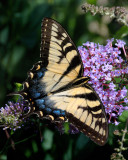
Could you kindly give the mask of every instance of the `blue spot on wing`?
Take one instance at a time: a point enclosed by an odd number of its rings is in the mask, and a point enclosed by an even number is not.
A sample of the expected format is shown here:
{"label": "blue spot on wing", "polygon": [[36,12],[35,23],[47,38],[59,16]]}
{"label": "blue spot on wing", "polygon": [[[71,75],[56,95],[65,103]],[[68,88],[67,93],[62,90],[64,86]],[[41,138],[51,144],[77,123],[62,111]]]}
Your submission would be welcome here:
{"label": "blue spot on wing", "polygon": [[49,115],[52,111],[52,109],[50,108],[45,108],[46,111]]}
{"label": "blue spot on wing", "polygon": [[61,110],[54,110],[53,113],[59,116],[61,112],[59,111]]}
{"label": "blue spot on wing", "polygon": [[40,105],[39,108],[41,110],[45,109],[45,105]]}
{"label": "blue spot on wing", "polygon": [[40,78],[44,75],[43,74],[42,72],[38,72],[37,75],[38,78]]}
{"label": "blue spot on wing", "polygon": [[44,76],[45,71],[47,71],[47,69],[46,68],[42,68],[39,70],[34,72],[34,77],[31,81],[30,85],[29,92],[32,98],[39,98],[40,96],[46,94],[44,92],[45,86],[46,85],[39,80]]}
{"label": "blue spot on wing", "polygon": [[61,114],[63,116],[65,116],[65,111],[62,111]]}
{"label": "blue spot on wing", "polygon": [[54,110],[53,113],[58,116],[65,116],[65,111],[61,110]]}
{"label": "blue spot on wing", "polygon": [[44,72],[48,69],[45,68],[40,69],[37,73],[37,77],[38,79],[44,76]]}
{"label": "blue spot on wing", "polygon": [[33,85],[37,85],[38,84],[40,79],[44,76],[45,71],[47,71],[47,69],[45,68],[44,68],[40,69],[40,70],[35,72],[34,77],[31,81],[33,82]]}
{"label": "blue spot on wing", "polygon": [[41,95],[38,91],[37,93],[36,87],[32,87],[29,89],[30,95],[31,93],[32,98],[37,98]]}
{"label": "blue spot on wing", "polygon": [[65,111],[60,109],[55,109],[52,105],[51,107],[47,107],[45,104],[45,100],[43,98],[35,100],[35,102],[37,106],[39,109],[39,110],[43,110],[46,114],[52,114],[56,116],[61,116],[65,117]]}
{"label": "blue spot on wing", "polygon": [[35,101],[37,106],[38,106],[40,110],[41,110],[45,109],[44,100],[43,99],[39,99]]}
{"label": "blue spot on wing", "polygon": [[33,98],[37,98],[40,97],[40,93],[33,92],[32,94],[31,92],[31,94]]}
{"label": "blue spot on wing", "polygon": [[35,101],[37,104],[37,105],[41,105],[44,104],[44,100],[43,99],[39,99]]}

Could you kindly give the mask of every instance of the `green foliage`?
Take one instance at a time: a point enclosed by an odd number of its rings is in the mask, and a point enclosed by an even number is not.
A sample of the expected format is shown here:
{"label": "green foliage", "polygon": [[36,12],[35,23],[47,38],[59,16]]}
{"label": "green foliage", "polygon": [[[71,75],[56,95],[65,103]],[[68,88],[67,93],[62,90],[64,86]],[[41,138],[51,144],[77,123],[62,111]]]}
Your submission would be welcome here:
{"label": "green foliage", "polygon": [[64,124],[64,130],[66,134],[68,134],[69,128],[69,123],[67,122],[65,123]]}
{"label": "green foliage", "polygon": [[86,1],[90,4],[96,5],[97,0],[88,0]]}
{"label": "green foliage", "polygon": [[128,117],[128,110],[127,110],[123,111],[123,112],[121,116],[119,116],[119,121],[122,122],[126,122],[126,121]]}
{"label": "green foliage", "polygon": [[52,148],[53,140],[53,132],[47,129],[46,128],[44,135],[43,134],[44,142],[43,141],[42,146],[43,150],[50,150]]}
{"label": "green foliage", "polygon": [[16,89],[18,91],[20,91],[22,88],[23,87],[21,83],[15,83]]}
{"label": "green foliage", "polygon": [[[23,85],[20,83],[15,83],[15,91],[13,92],[17,91],[15,92],[22,90],[23,89]],[[20,95],[15,95],[14,97],[13,95],[13,99],[16,103],[20,98]]]}
{"label": "green foliage", "polygon": [[128,36],[128,26],[122,26],[116,33],[114,36],[115,39],[122,39],[124,37]]}
{"label": "green foliage", "polygon": [[7,160],[7,156],[5,155],[1,155],[0,158],[2,160]]}
{"label": "green foliage", "polygon": [[[76,44],[77,47],[87,41],[92,41],[96,43],[105,44],[108,38],[123,38],[128,45],[128,27],[121,25],[113,20],[108,20],[104,17],[98,16],[97,15],[93,16],[89,13],[86,14],[81,12],[81,1],[77,0],[36,0],[38,1],[32,0],[31,1],[25,0],[19,0],[15,1],[10,0],[6,1],[0,1],[0,79],[0,103],[2,107],[12,98],[5,95],[22,89],[21,83],[27,78],[27,73],[34,63],[35,63],[39,60],[41,29],[41,22],[44,17],[49,17],[53,18],[62,24]],[[69,124],[65,123],[64,127],[66,132],[62,135],[55,129],[54,125],[48,125],[43,121],[39,130],[40,122],[33,121],[33,124],[27,124],[15,132],[9,131],[10,138],[8,140],[5,133],[1,128],[0,133],[0,159],[5,160],[9,157],[10,159],[39,160],[55,160],[59,159],[65,160],[78,159],[82,160],[87,159],[92,159],[95,155],[95,159],[102,160],[102,159],[107,160],[109,159],[117,140],[113,134],[114,130],[117,129],[121,130],[125,127],[122,122],[126,122],[128,115],[128,111],[124,111],[122,115],[119,118],[120,124],[116,126],[112,124],[109,127],[109,137],[108,142],[104,147],[100,147],[95,144],[87,137],[81,133],[74,135],[68,134]],[[117,1],[112,0],[111,4],[108,0],[105,5],[112,7],[116,5]],[[100,5],[100,2],[96,0],[87,0],[86,2],[96,5]],[[14,141],[16,150],[14,151],[11,146],[12,140]],[[118,6],[123,4],[127,7],[124,2],[118,2]],[[118,84],[121,79],[115,79]],[[128,159],[128,153],[124,156]],[[18,95],[15,99],[16,101],[19,97]]]}

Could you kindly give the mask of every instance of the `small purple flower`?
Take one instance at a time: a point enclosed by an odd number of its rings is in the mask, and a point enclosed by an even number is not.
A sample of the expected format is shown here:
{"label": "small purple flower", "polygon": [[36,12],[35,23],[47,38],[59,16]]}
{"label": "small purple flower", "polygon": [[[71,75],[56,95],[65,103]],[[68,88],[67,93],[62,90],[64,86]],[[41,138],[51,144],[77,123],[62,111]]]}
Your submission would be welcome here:
{"label": "small purple flower", "polygon": [[75,134],[79,133],[78,127],[77,129],[73,124],[69,124],[69,131],[67,131],[71,134]]}
{"label": "small purple flower", "polygon": [[121,75],[121,70],[117,70],[113,71],[115,77],[117,77]]}
{"label": "small purple flower", "polygon": [[120,48],[123,48],[126,43],[122,40],[120,40],[116,39],[117,43],[114,44]]}
{"label": "small purple flower", "polygon": [[107,64],[102,66],[102,70],[105,72],[109,70],[112,70],[112,65]]}
{"label": "small purple flower", "polygon": [[127,91],[128,91],[125,86],[124,86],[120,93],[121,98],[123,98],[127,96]]}
{"label": "small purple flower", "polygon": [[107,43],[108,44],[112,44],[112,43],[114,40],[114,38],[112,38],[109,40],[108,38]]}
{"label": "small purple flower", "polygon": [[18,128],[20,128],[23,123],[24,120],[21,118],[25,112],[25,102],[23,101],[19,101],[21,102],[12,103],[14,102],[8,102],[8,104],[5,104],[5,108],[3,107],[0,108],[0,123],[2,127],[3,125],[3,130],[7,129],[8,128],[15,130]]}
{"label": "small purple flower", "polygon": [[109,89],[111,90],[115,90],[116,86],[112,81],[110,84],[109,82]]}
{"label": "small purple flower", "polygon": [[126,98],[124,98],[124,103],[128,104],[128,99]]}
{"label": "small purple flower", "polygon": [[[78,127],[77,129],[73,124],[68,123],[67,125],[66,123],[66,127],[68,124],[68,133],[72,134],[76,134],[79,133]],[[59,132],[60,134],[64,134],[65,130],[64,123],[56,123],[55,129],[56,128]],[[67,129],[66,128],[66,130],[67,130]]]}
{"label": "small purple flower", "polygon": [[107,81],[111,81],[111,73],[107,73],[105,77],[106,82]]}
{"label": "small purple flower", "polygon": [[96,48],[97,46],[98,45],[93,42],[90,42],[90,47],[92,48]]}
{"label": "small purple flower", "polygon": [[90,46],[90,42],[88,41],[85,43],[83,43],[83,46],[85,46],[89,47]]}
{"label": "small purple flower", "polygon": [[[123,67],[125,63],[121,56],[120,57],[121,51],[118,49],[123,47],[124,55],[126,55],[125,49],[124,48],[125,42],[121,40],[117,40],[116,47],[112,47],[112,43],[114,40],[114,38],[110,39],[112,40],[107,40],[107,44],[105,46],[98,44],[97,46],[95,43],[91,42],[87,42],[83,44],[82,49],[83,50],[84,50],[84,57],[80,47],[78,49],[81,55],[83,63],[84,69],[84,76],[89,76],[91,80],[87,83],[91,84],[99,96],[101,100],[105,107],[105,110],[109,118],[108,117],[110,123],[115,123],[116,125],[118,124],[117,120],[118,116],[120,116],[124,110],[128,109],[127,107],[123,107],[128,103],[127,92],[128,92],[126,88],[123,83],[124,82],[123,77],[127,77],[126,74],[128,74],[128,66]],[[120,83],[116,82],[115,78],[122,79]]]}

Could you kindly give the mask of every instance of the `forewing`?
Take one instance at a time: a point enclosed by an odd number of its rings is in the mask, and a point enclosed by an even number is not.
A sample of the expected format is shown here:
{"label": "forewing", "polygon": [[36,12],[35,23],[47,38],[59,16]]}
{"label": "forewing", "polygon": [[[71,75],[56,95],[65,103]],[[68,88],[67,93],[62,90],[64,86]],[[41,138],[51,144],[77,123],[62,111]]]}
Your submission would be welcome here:
{"label": "forewing", "polygon": [[43,86],[43,83],[46,87],[45,89],[47,93],[52,92],[54,92],[69,85],[77,78],[82,76],[83,74],[83,66],[80,55],[79,54],[77,50],[77,49],[67,33],[62,26],[55,21],[49,18],[44,18],[42,22],[41,39],[41,59],[43,63],[43,67],[45,67],[46,71],[41,81],[40,82]]}
{"label": "forewing", "polygon": [[67,33],[62,26],[55,21],[49,18],[44,18],[42,22],[41,31],[41,47],[40,49],[41,61],[35,64],[28,74],[28,77],[24,84],[24,89],[18,93],[24,96],[25,99],[29,101],[31,106],[35,105],[34,104],[35,99],[49,95],[49,94],[59,92],[63,90],[66,90],[67,88],[72,86],[72,84],[75,80],[83,75],[83,66],[80,55],[77,50],[77,49]]}

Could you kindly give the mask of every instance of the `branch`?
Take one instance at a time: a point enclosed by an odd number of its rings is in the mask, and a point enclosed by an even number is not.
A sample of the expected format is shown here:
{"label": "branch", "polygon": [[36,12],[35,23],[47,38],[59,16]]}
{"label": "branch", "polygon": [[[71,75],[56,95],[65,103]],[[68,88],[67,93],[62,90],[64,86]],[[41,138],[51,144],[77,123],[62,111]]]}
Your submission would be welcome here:
{"label": "branch", "polygon": [[112,8],[100,6],[101,7],[97,6],[96,6],[86,3],[81,6],[81,7],[84,12],[89,12],[93,15],[97,14],[97,13],[103,16],[104,15],[106,15],[110,17],[111,18],[115,18],[118,22],[123,24],[127,26],[128,26],[128,11],[123,7],[118,7],[120,6],[114,7],[110,7]]}

